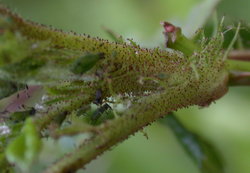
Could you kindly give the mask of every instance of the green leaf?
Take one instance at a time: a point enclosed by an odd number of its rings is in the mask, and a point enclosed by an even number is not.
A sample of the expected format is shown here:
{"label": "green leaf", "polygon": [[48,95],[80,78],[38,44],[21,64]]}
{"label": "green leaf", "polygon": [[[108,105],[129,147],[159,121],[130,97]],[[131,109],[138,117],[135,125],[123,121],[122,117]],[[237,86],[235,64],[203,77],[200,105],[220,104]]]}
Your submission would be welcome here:
{"label": "green leaf", "polygon": [[[0,34],[0,66],[6,65],[8,64],[17,62],[21,60],[26,57],[29,53],[29,51],[30,43],[25,40],[21,38],[21,36],[8,31],[3,31],[3,34]],[[0,24],[1,29],[4,26]]]}
{"label": "green leaf", "polygon": [[10,166],[5,157],[4,153],[1,153],[0,156],[0,167],[1,173],[14,173],[14,171]]}
{"label": "green leaf", "polygon": [[36,159],[39,153],[42,144],[34,124],[33,125],[32,119],[27,119],[23,129],[22,130],[21,134],[17,137],[7,146],[6,153],[6,157],[10,163],[16,164],[23,172],[27,171],[30,167],[31,165]]}
{"label": "green leaf", "polygon": [[88,71],[89,70],[101,59],[102,55],[100,54],[87,54],[87,55],[79,57],[78,59],[73,62],[71,69],[72,72],[76,74],[82,74]]}
{"label": "green leaf", "polygon": [[28,57],[22,60],[22,61],[10,64],[3,67],[2,68],[6,71],[10,73],[14,76],[17,77],[21,77],[26,75],[27,76],[32,74],[36,72],[37,70],[38,69],[45,65],[45,60],[40,58],[39,59],[35,57]]}
{"label": "green leaf", "polygon": [[169,127],[173,132],[177,138],[178,141],[183,147],[192,160],[194,161],[201,171],[203,173],[222,173],[223,171],[223,166],[222,161],[219,154],[216,150],[213,145],[212,145],[206,140],[194,133],[185,128],[182,124],[174,115],[175,114],[169,114],[160,122],[163,124]]}

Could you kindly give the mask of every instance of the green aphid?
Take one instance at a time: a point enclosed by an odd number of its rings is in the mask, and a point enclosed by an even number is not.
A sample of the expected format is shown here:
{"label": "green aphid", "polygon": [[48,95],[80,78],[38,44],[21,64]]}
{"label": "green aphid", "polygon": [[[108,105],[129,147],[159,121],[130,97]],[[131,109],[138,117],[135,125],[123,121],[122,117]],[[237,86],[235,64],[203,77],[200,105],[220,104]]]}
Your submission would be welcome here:
{"label": "green aphid", "polygon": [[103,58],[103,54],[88,54],[84,56],[82,56],[80,57],[73,62],[70,70],[74,73],[77,74],[82,74],[90,70],[99,60]]}
{"label": "green aphid", "polygon": [[96,110],[92,115],[91,119],[92,121],[96,121],[101,117],[104,112],[110,109],[112,109],[106,102],[105,104]]}
{"label": "green aphid", "polygon": [[106,103],[104,105],[100,106],[97,108],[91,108],[88,110],[84,110],[84,112],[81,110],[78,111],[78,117],[81,113],[83,116],[83,120],[88,123],[92,125],[98,125],[106,121],[106,120],[113,119],[114,117],[113,111],[111,107]]}

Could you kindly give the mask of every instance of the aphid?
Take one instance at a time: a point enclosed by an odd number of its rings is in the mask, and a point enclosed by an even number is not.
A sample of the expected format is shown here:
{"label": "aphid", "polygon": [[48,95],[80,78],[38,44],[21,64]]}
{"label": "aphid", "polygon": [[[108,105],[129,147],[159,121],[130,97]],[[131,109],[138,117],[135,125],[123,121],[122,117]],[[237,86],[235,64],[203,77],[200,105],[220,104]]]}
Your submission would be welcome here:
{"label": "aphid", "polygon": [[98,117],[99,119],[101,115],[106,111],[110,109],[112,109],[106,102],[105,104],[96,110],[91,117],[91,120],[94,121],[98,120]]}

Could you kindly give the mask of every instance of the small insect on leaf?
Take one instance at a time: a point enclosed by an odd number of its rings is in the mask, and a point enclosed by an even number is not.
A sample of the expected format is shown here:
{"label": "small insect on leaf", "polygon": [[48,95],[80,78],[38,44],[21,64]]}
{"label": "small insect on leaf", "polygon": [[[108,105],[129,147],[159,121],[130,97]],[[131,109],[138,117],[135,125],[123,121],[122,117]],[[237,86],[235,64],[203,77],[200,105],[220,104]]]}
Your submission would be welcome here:
{"label": "small insect on leaf", "polygon": [[84,56],[82,56],[80,57],[73,62],[71,68],[70,67],[71,72],[75,73],[76,74],[82,74],[90,70],[99,60],[103,58],[103,54],[88,54]]}
{"label": "small insect on leaf", "polygon": [[96,121],[104,112],[112,108],[106,103],[105,104],[96,110],[93,114],[91,118],[92,121]]}

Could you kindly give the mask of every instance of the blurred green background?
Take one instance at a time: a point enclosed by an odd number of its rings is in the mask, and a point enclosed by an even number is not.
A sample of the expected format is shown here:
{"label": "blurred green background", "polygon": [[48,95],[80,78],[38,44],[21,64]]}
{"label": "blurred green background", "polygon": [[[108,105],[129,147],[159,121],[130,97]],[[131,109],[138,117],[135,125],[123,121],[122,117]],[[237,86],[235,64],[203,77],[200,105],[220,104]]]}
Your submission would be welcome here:
{"label": "blurred green background", "polygon": [[[158,46],[163,44],[162,29],[159,23],[166,20],[182,26],[187,35],[191,36],[194,30],[201,26],[208,17],[212,15],[213,8],[219,3],[217,9],[218,15],[225,15],[227,19],[236,20],[243,20],[250,22],[250,0],[226,0],[219,2],[219,0],[113,0],[9,0],[2,0],[3,3],[7,4],[13,9],[27,19],[35,21],[68,31],[72,30],[80,33],[84,33],[108,39],[108,36],[102,28],[103,26],[109,28],[127,38],[132,38],[144,46],[151,47]],[[177,114],[181,121],[191,130],[201,135],[213,143],[223,157],[226,173],[250,173],[250,87],[236,87],[230,89],[227,95],[207,108],[200,109],[195,107],[178,111]],[[89,164],[84,172],[95,173],[156,173],[160,172],[179,173],[199,173],[198,169],[179,144],[170,129],[164,127],[158,123],[155,123],[145,129],[149,137],[148,140],[139,132],[103,155]]]}

